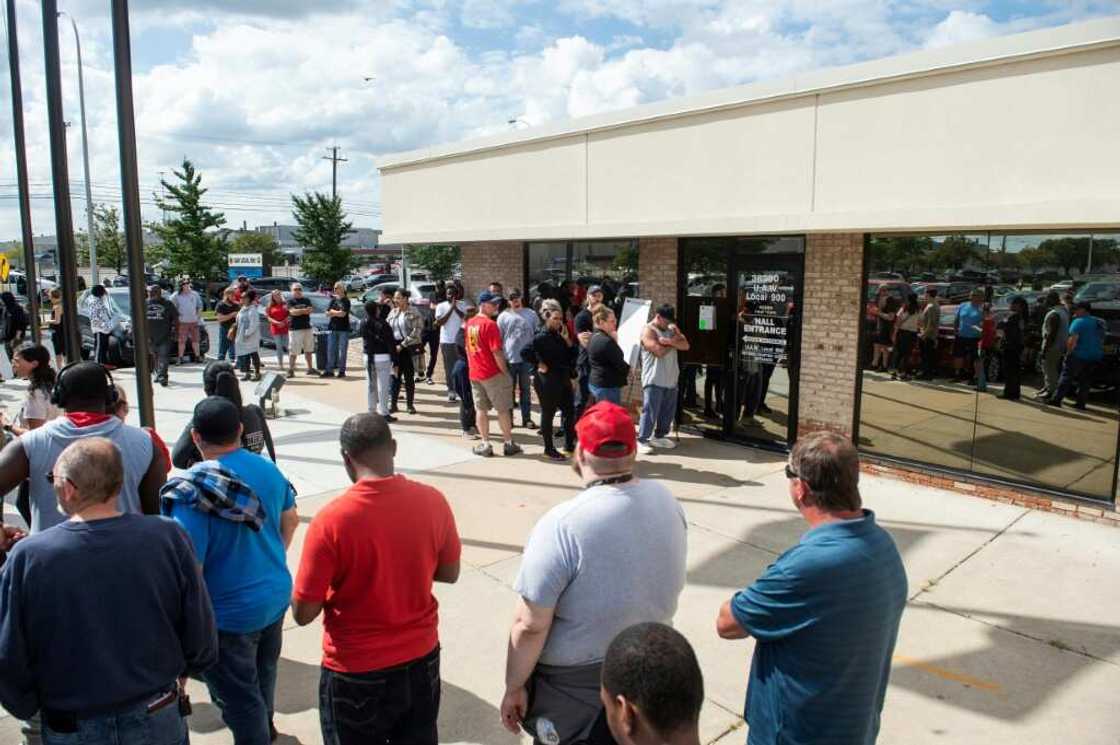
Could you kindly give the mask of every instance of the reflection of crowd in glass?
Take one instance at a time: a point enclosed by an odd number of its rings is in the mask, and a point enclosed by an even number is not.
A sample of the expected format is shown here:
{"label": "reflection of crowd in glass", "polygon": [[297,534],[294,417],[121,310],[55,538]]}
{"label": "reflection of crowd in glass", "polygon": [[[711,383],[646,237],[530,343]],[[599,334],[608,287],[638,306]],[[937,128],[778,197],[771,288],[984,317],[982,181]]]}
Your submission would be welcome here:
{"label": "reflection of crowd in glass", "polygon": [[[984,393],[993,379],[1001,376],[1004,384],[999,399],[1020,400],[1024,362],[1033,367],[1029,341],[1035,323],[1041,316],[1041,341],[1037,355],[1043,375],[1043,384],[1034,397],[1057,407],[1066,395],[1076,394],[1076,408],[1085,408],[1095,366],[1102,360],[1106,332],[1103,322],[1092,315],[1090,303],[1074,303],[1073,293],[1051,291],[1039,300],[1040,312],[1033,312],[1023,295],[1011,296],[1007,313],[997,319],[989,293],[979,286],[971,291],[968,300],[958,305],[951,321],[952,381],[966,384]],[[890,373],[891,380],[933,380],[941,376],[938,344],[941,331],[941,311],[937,288],[928,286],[922,299],[909,292],[902,301],[882,285],[867,312],[867,330],[872,339],[868,370]],[[920,349],[921,373],[914,375],[914,346]]]}

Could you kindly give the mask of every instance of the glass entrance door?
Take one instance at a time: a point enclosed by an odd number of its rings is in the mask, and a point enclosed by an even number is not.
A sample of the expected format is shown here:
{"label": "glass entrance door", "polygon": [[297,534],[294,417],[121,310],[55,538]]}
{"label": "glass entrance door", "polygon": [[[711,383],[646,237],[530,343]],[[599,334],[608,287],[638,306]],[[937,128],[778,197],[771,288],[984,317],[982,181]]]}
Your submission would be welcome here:
{"label": "glass entrance door", "polygon": [[802,237],[734,238],[690,238],[681,241],[682,292],[680,322],[693,347],[682,355],[681,425],[714,436],[780,449],[786,448],[796,436],[798,363],[804,241]]}
{"label": "glass entrance door", "polygon": [[733,437],[747,439],[757,444],[786,448],[796,438],[798,369],[802,272],[802,256],[760,255],[738,255],[732,264],[736,303],[734,348],[731,363],[733,386],[730,406],[725,406],[725,427]]}

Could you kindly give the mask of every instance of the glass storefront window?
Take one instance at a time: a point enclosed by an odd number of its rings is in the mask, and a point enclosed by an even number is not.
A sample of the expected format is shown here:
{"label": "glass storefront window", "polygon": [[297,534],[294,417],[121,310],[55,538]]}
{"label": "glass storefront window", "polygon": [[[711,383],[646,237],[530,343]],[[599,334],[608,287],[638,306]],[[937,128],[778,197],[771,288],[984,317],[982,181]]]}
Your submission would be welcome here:
{"label": "glass storefront window", "polygon": [[[1118,432],[1117,387],[1120,382],[1120,242],[1114,234],[991,234],[973,235],[874,236],[869,239],[864,313],[859,434],[860,447],[869,452],[1098,499],[1115,499]],[[1065,343],[1071,329],[1084,331],[1072,352]],[[1081,300],[1092,304],[1088,313],[1073,308]],[[1070,325],[1081,314],[1087,319]]]}
{"label": "glass storefront window", "polygon": [[534,242],[528,244],[526,265],[528,269],[527,284],[529,296],[535,299],[541,295],[542,287],[545,293],[558,292],[566,285],[566,295],[577,305],[582,303],[588,287],[595,285],[603,287],[606,300],[618,312],[626,297],[639,297],[638,270],[638,249],[636,240],[557,242]]}

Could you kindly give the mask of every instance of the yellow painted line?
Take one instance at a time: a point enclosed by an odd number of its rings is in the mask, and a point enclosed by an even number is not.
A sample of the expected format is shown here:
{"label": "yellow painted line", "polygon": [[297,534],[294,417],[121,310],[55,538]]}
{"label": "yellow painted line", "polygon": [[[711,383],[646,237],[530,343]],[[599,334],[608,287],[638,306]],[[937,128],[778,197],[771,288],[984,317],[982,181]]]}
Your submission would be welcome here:
{"label": "yellow painted line", "polygon": [[1002,692],[1002,686],[996,682],[974,677],[967,674],[954,671],[920,660],[901,655],[895,655],[893,661],[900,665],[917,669],[943,679],[961,684],[969,687],[994,693]]}

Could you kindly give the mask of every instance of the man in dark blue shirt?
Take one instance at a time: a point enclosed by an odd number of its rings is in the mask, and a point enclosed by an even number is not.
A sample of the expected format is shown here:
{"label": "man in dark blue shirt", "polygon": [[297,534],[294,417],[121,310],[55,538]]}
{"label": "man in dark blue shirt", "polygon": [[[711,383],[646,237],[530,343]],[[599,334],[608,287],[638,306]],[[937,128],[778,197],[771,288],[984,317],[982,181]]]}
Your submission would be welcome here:
{"label": "man in dark blue shirt", "polygon": [[750,745],[815,742],[833,745],[871,745],[876,740],[901,614],[907,600],[907,580],[899,554],[891,536],[875,523],[874,513],[861,507],[858,454],[850,441],[833,433],[817,433],[798,440],[786,469],[791,499],[810,527],[798,544],[785,552],[750,586],[722,605],[716,624],[720,636],[731,640],[751,636],[757,640],[748,683],[745,717]]}
{"label": "man in dark blue shirt", "polygon": [[14,716],[27,719],[40,711],[43,743],[108,741],[104,733],[115,730],[118,743],[187,742],[187,726],[180,711],[178,678],[203,672],[218,660],[218,641],[212,607],[186,533],[170,519],[120,513],[116,503],[123,480],[122,458],[116,446],[106,438],[86,438],[72,444],[57,458],[50,477],[61,508],[71,518],[56,527],[20,540],[11,551],[0,576],[0,702]]}

